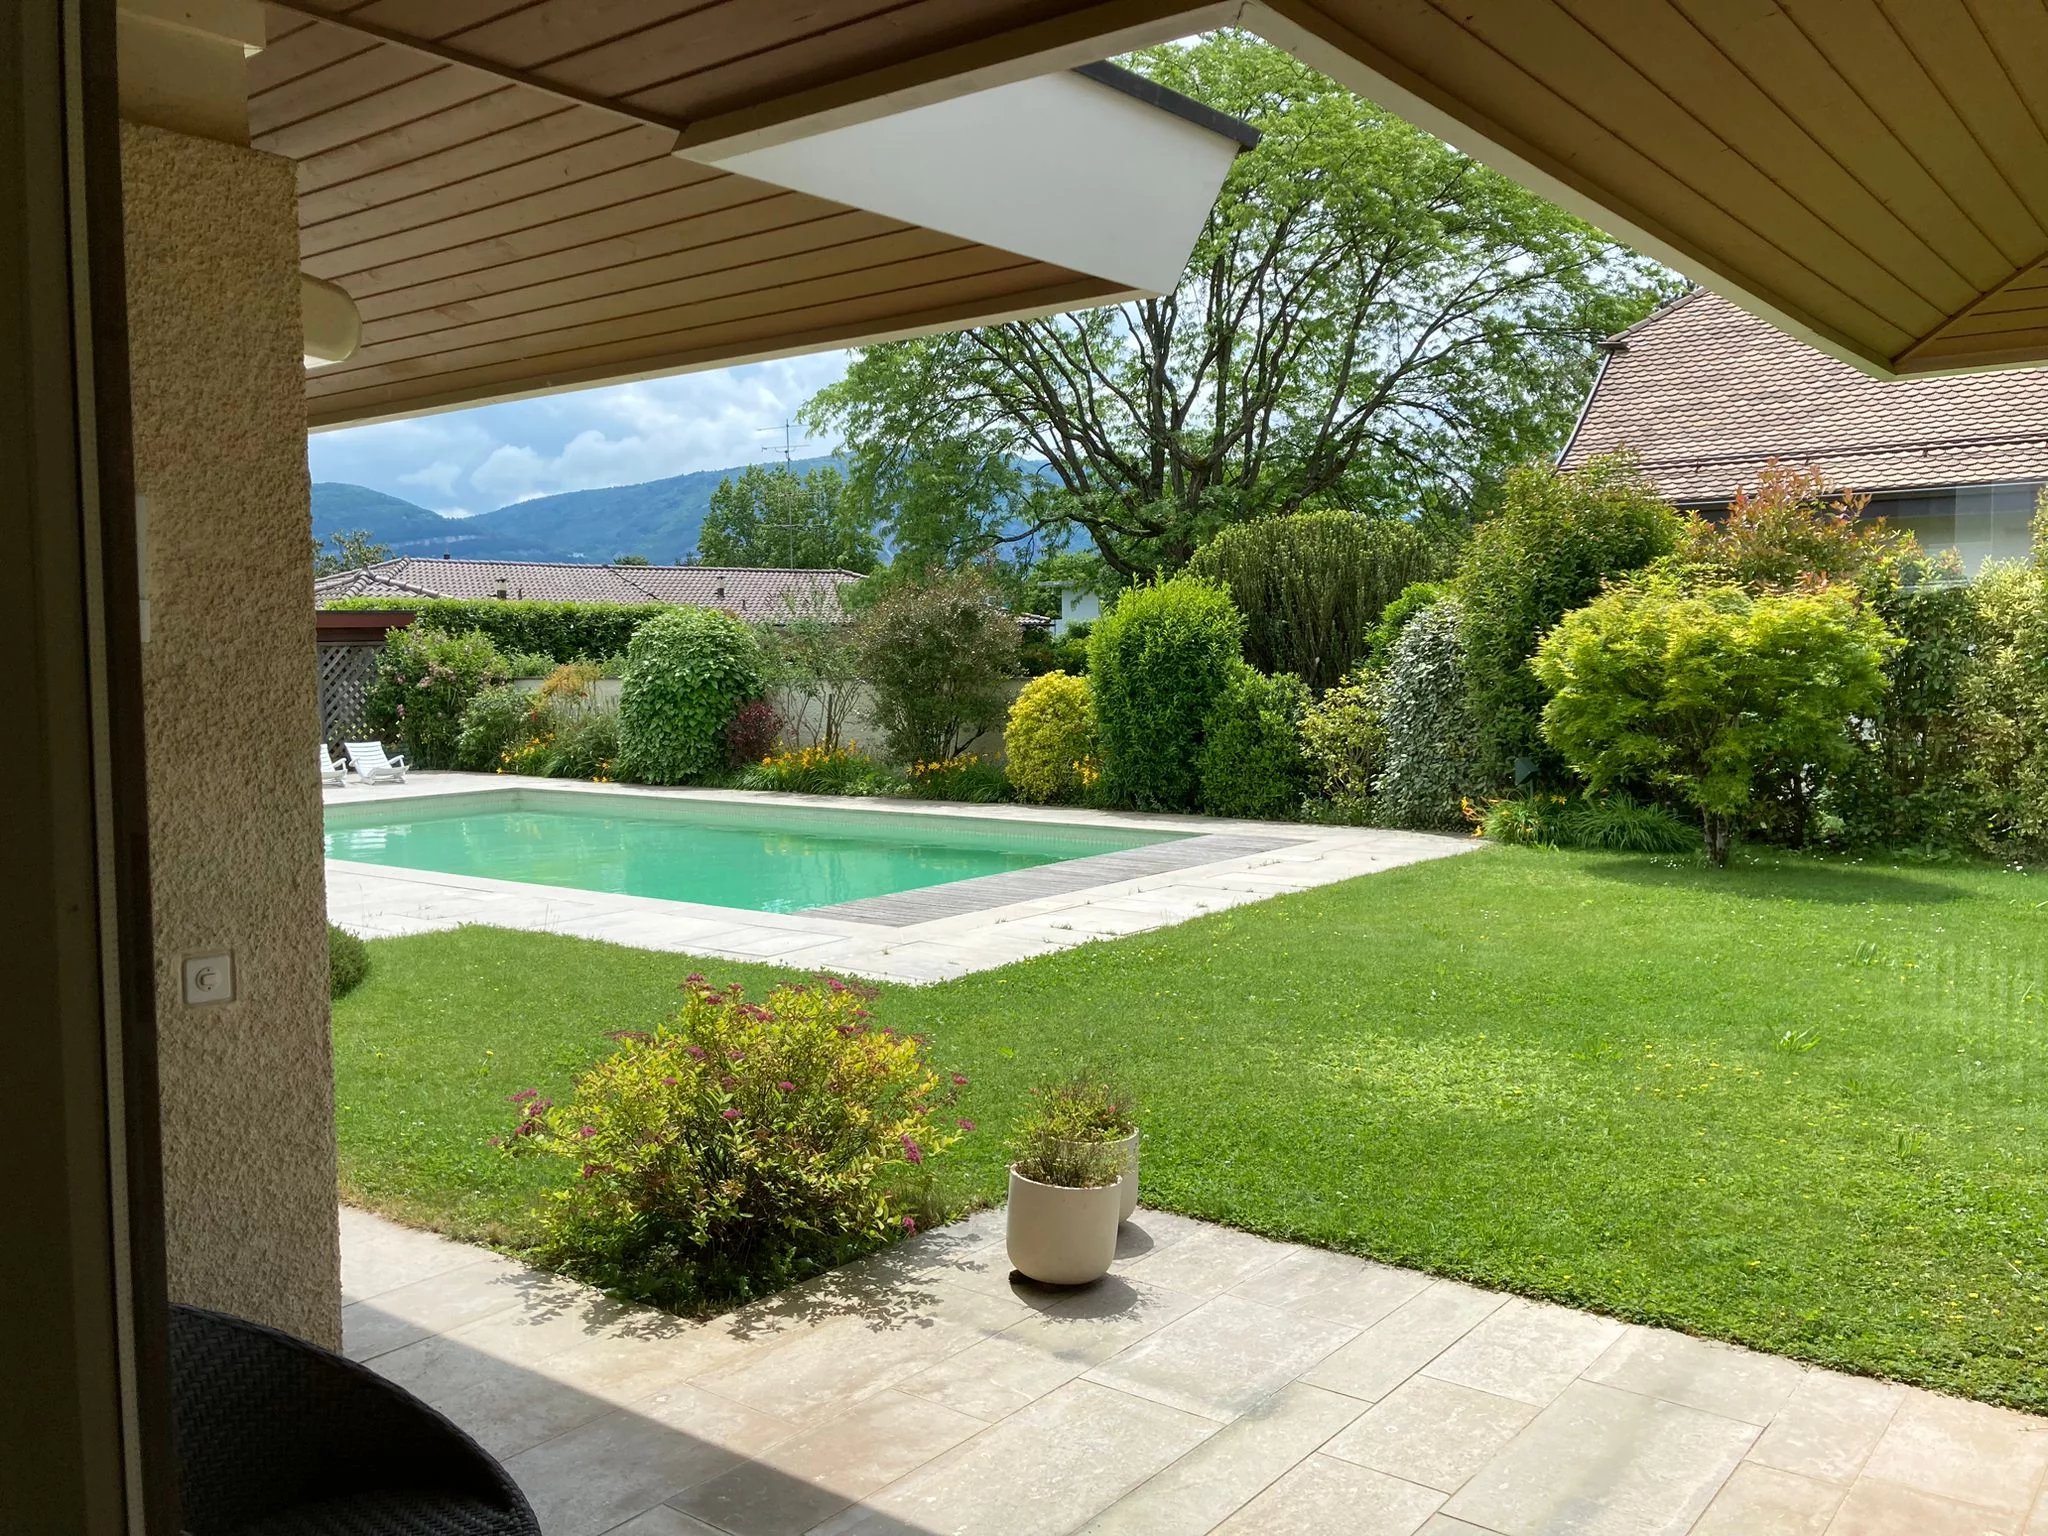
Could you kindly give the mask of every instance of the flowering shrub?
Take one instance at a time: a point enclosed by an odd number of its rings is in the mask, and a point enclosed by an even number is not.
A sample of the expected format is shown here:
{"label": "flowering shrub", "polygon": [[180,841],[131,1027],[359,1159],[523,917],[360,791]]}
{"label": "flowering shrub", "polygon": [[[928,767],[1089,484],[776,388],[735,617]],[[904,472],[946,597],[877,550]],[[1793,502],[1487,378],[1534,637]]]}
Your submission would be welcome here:
{"label": "flowering shrub", "polygon": [[474,696],[461,714],[455,761],[457,767],[473,771],[503,771],[507,756],[532,733],[536,708],[535,696],[508,683],[484,688]]}
{"label": "flowering shrub", "polygon": [[1033,679],[1021,690],[1010,711],[1004,735],[1008,780],[1022,799],[1039,803],[1075,799],[1099,774],[1093,697],[1088,678],[1053,670]]}
{"label": "flowering shrub", "polygon": [[835,747],[817,746],[789,749],[765,757],[739,775],[740,786],[748,789],[820,794],[875,794],[887,791],[892,782],[888,772],[859,750],[857,742]]}
{"label": "flowering shrub", "polygon": [[476,632],[454,635],[415,626],[390,631],[377,663],[377,674],[363,705],[367,725],[382,739],[396,739],[415,769],[447,768],[456,765],[463,713],[480,690],[507,682],[506,661],[486,637]]}
{"label": "flowering shrub", "polygon": [[505,1145],[511,1154],[557,1157],[574,1171],[544,1212],[543,1257],[570,1273],[630,1298],[681,1308],[748,1298],[793,1282],[916,1229],[916,1210],[928,1209],[929,1163],[972,1127],[950,1112],[965,1078],[935,1070],[920,1039],[872,1024],[867,1005],[873,993],[827,977],[813,987],[783,986],[750,1003],[737,985],[721,990],[692,975],[680,1015],[652,1034],[621,1033],[619,1050],[583,1074],[569,1102],[557,1105],[529,1090],[514,1096],[520,1115]]}
{"label": "flowering shrub", "polygon": [[967,802],[990,803],[1007,798],[1008,783],[1001,768],[972,752],[934,761],[915,761],[906,768],[905,787],[912,795],[922,798]]}
{"label": "flowering shrub", "polygon": [[1350,676],[1304,712],[1300,725],[1303,751],[1316,789],[1339,815],[1364,819],[1370,814],[1374,785],[1385,764],[1388,745],[1383,716],[1383,678],[1374,672],[1360,671]]}

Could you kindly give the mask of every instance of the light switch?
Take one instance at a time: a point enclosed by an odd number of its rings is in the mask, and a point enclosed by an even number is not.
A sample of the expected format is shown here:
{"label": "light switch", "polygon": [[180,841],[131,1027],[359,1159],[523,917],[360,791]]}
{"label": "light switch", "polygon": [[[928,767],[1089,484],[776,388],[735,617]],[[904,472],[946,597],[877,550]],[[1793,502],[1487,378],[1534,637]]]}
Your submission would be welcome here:
{"label": "light switch", "polygon": [[232,1001],[235,995],[232,953],[216,954],[184,957],[183,966],[183,995],[186,1005],[201,1005]]}

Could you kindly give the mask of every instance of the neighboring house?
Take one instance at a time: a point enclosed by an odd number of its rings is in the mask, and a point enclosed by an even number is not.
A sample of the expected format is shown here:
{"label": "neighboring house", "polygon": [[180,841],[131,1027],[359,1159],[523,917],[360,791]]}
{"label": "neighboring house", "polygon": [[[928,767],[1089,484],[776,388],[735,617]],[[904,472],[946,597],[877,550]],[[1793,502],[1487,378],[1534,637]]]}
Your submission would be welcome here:
{"label": "neighboring house", "polygon": [[2036,496],[2048,479],[2048,369],[2022,369],[1962,376],[1880,380],[1813,349],[1714,293],[1696,289],[1603,343],[1601,370],[1559,463],[1568,469],[1613,449],[1632,449],[1661,493],[1681,507],[1708,509],[1724,505],[1772,458],[1820,469],[1834,484],[1869,495],[1868,513],[1914,532],[1928,550],[1955,549],[1971,575],[1989,558],[2025,558],[2030,552],[2030,525]]}
{"label": "neighboring house", "polygon": [[1102,599],[1096,591],[1080,582],[1068,581],[1049,584],[1060,593],[1061,612],[1054,630],[1055,636],[1065,636],[1076,624],[1085,623],[1091,624],[1100,618],[1102,613]]}
{"label": "neighboring house", "polygon": [[422,598],[537,600],[666,604],[720,609],[747,620],[773,622],[792,617],[813,617],[841,623],[848,617],[840,599],[842,590],[864,578],[846,570],[628,566],[535,562],[511,562],[406,556],[319,578],[314,583],[316,608],[352,598],[391,598],[396,606]]}

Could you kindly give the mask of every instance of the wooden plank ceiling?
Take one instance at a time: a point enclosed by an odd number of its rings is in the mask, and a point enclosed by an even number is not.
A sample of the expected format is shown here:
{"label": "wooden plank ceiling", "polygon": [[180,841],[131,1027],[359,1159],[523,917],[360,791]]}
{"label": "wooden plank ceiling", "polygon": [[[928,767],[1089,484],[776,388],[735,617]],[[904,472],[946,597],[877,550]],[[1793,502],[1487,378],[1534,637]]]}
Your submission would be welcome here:
{"label": "wooden plank ceiling", "polygon": [[347,289],[363,314],[363,344],[350,360],[307,373],[309,424],[323,427],[586,383],[707,365],[1100,300],[1118,291],[1105,280],[691,163],[673,155],[679,128],[697,115],[725,110],[771,83],[878,65],[926,44],[943,45],[1034,8],[1024,0],[956,0],[900,6],[876,0],[538,0],[295,0],[268,8],[268,46],[249,61],[251,144],[298,163],[302,268]]}

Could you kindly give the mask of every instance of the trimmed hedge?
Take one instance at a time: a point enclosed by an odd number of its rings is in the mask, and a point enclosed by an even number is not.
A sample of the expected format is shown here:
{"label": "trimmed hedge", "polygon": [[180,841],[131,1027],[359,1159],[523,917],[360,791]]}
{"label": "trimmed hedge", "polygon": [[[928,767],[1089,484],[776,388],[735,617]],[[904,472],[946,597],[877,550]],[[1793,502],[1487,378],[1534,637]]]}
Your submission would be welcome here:
{"label": "trimmed hedge", "polygon": [[1148,810],[1191,810],[1197,805],[1201,789],[1199,760],[1205,725],[1217,701],[1240,671],[1244,621],[1224,588],[1185,576],[1164,583],[1128,589],[1095,625],[1089,639],[1090,677],[1095,699],[1105,789],[1112,802]]}
{"label": "trimmed hedge", "polygon": [[761,647],[749,627],[722,611],[681,607],[665,609],[640,627],[628,649],[619,709],[618,744],[619,776],[654,784],[683,784],[726,767],[726,732],[740,707],[766,692],[765,665]]}
{"label": "trimmed hedge", "polygon": [[674,610],[668,605],[654,602],[634,604],[485,599],[352,598],[325,605],[332,610],[365,611],[409,611],[416,614],[415,624],[453,634],[479,630],[503,653],[543,653],[556,662],[606,659],[624,654],[636,629],[650,617]]}
{"label": "trimmed hedge", "polygon": [[1310,692],[1300,678],[1285,672],[1268,676],[1248,666],[1241,669],[1216,702],[1205,725],[1206,735],[1199,761],[1204,809],[1214,815],[1274,820],[1298,818],[1311,789],[1310,768],[1302,747],[1301,722],[1311,703]]}

